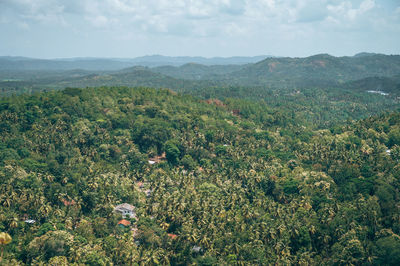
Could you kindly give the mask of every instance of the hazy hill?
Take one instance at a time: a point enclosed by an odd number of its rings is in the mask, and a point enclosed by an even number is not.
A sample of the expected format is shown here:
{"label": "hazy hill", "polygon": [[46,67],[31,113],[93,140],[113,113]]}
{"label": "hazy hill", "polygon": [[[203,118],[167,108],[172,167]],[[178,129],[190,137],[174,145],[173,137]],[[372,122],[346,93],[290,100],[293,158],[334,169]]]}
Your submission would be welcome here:
{"label": "hazy hill", "polygon": [[208,66],[200,64],[194,63],[188,63],[179,67],[171,66],[162,66],[150,69],[151,71],[161,73],[173,77],[177,78],[198,80],[203,79],[219,79],[218,75],[223,75],[231,73],[238,70],[242,69],[245,65],[214,65]]}
{"label": "hazy hill", "polygon": [[24,58],[18,57],[19,58],[9,57],[0,57],[0,70],[28,71],[50,71],[71,70],[75,69],[94,70],[116,70],[132,66],[133,64],[129,62],[125,62],[111,59],[102,59],[98,58],[88,59],[59,59],[49,60],[28,58]]}
{"label": "hazy hill", "polygon": [[225,76],[225,80],[230,80],[231,82],[243,85],[252,85],[256,84],[260,85],[287,86],[325,86],[331,84],[341,83],[347,81],[360,79],[373,76],[382,76],[386,77],[393,76],[400,73],[400,55],[381,55],[381,54],[365,56],[343,57],[334,57],[327,54],[321,54],[303,58],[268,58],[255,64],[250,64],[235,72],[233,72]]}
{"label": "hazy hill", "polygon": [[135,86],[140,86],[156,88],[168,88],[176,90],[186,89],[190,90],[194,88],[205,87],[212,85],[213,81],[194,81],[179,79],[158,73],[152,71],[146,67],[133,67],[116,72],[99,74],[95,73],[75,78],[67,78],[61,81],[55,81],[51,86],[61,89],[67,87],[89,87],[112,86],[126,86],[130,87]]}
{"label": "hazy hill", "polygon": [[364,91],[378,91],[386,93],[389,93],[400,94],[400,75],[396,75],[398,76],[390,77],[369,77],[362,79],[354,81],[349,82],[343,85],[344,88],[348,89]]}
{"label": "hazy hill", "polygon": [[176,57],[157,55],[148,56],[140,57],[130,60],[138,65],[148,66],[152,67],[169,65],[170,66],[180,66],[185,64],[192,63],[206,65],[232,65],[230,64],[238,65],[251,63],[255,63],[265,59],[274,56],[266,55],[257,56],[249,57],[240,56],[228,57],[214,57],[210,58],[200,57],[196,57],[184,56]]}
{"label": "hazy hill", "polygon": [[133,58],[78,58],[56,59],[47,60],[22,57],[0,57],[0,70],[44,70],[48,71],[80,69],[96,71],[102,70],[109,71],[113,71],[138,65],[155,67],[165,65],[179,66],[189,63],[194,63],[208,65],[212,65],[241,64],[254,63],[264,59],[269,56],[239,57],[229,57],[225,58],[219,57],[212,58],[196,57],[174,57],[155,55]]}
{"label": "hazy hill", "polygon": [[[165,63],[172,58],[177,64],[187,60],[207,60],[195,57],[175,57],[151,56],[132,59],[117,59],[123,61],[111,61],[115,59],[74,59],[52,60],[37,60],[18,57],[0,57],[0,88],[3,94],[27,92],[31,92],[35,88],[58,89],[67,87],[108,86],[145,86],[170,88],[176,90],[197,88],[238,86],[245,87],[259,87],[294,89],[299,88],[336,88],[340,87],[350,90],[375,90],[377,86],[390,87],[390,91],[397,90],[396,81],[389,78],[400,74],[400,55],[389,55],[362,53],[351,57],[336,57],[325,54],[321,54],[303,58],[268,58],[259,62],[240,65],[231,64],[227,65],[208,65],[196,63],[187,63],[180,66],[160,66],[156,67],[136,66],[126,67],[120,70],[111,70],[119,67],[134,64],[132,60],[147,62],[151,64],[162,61]],[[85,70],[85,68],[95,67],[111,69],[107,70]],[[81,66],[81,70],[73,69],[67,70],[59,68],[74,67]],[[52,66],[51,71],[44,68]],[[37,68],[40,70],[26,70]],[[8,66],[3,62],[9,62]],[[108,60],[113,63],[108,64]]]}
{"label": "hazy hill", "polygon": [[180,67],[166,66],[152,68],[149,70],[177,78],[197,80],[203,79],[217,81],[221,84],[248,86],[260,85],[264,86],[292,88],[295,87],[336,87],[343,83],[350,81],[363,79],[369,77],[390,77],[400,73],[400,56],[396,56],[366,53],[361,53],[351,57],[336,57],[326,54],[321,54],[303,58],[269,58],[253,64],[239,65],[215,65],[209,66],[197,64],[186,64]]}

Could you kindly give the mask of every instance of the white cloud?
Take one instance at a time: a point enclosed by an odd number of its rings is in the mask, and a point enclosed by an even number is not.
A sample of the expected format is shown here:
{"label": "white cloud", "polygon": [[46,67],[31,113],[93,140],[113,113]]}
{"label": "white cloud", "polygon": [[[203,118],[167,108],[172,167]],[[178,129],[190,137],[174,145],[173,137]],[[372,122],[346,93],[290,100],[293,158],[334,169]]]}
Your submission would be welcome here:
{"label": "white cloud", "polygon": [[366,0],[362,2],[359,9],[360,12],[363,13],[375,7],[375,0]]}
{"label": "white cloud", "polygon": [[260,47],[268,45],[273,48],[271,42],[300,42],[313,39],[335,39],[336,34],[360,32],[366,36],[367,32],[391,30],[391,34],[400,30],[400,3],[385,9],[385,1],[363,0],[205,0],[0,0],[0,26],[14,27],[32,31],[45,31],[50,27],[60,29],[60,34],[69,32],[74,36],[84,36],[88,43],[95,34],[111,41],[119,40],[128,42],[154,40],[161,44],[166,41],[194,43],[200,39],[211,47],[212,43],[225,45],[238,43],[238,47],[252,47],[258,43]]}
{"label": "white cloud", "polygon": [[107,17],[100,15],[98,16],[93,16],[85,18],[94,26],[97,27],[104,27],[108,25],[109,23],[109,19]]}
{"label": "white cloud", "polygon": [[327,8],[330,12],[331,17],[336,17],[343,20],[355,21],[357,19],[361,17],[366,13],[376,7],[375,2],[374,0],[363,0],[359,6],[354,6],[354,4],[350,1],[343,1],[336,5],[332,4],[327,5]]}
{"label": "white cloud", "polygon": [[15,20],[19,23],[23,24],[24,23],[34,22],[45,23],[57,23],[61,25],[65,25],[66,23],[63,17],[64,9],[63,5],[59,1],[53,0],[39,0],[35,1],[31,0],[2,0],[0,3],[0,12],[3,16],[7,16],[11,20]]}

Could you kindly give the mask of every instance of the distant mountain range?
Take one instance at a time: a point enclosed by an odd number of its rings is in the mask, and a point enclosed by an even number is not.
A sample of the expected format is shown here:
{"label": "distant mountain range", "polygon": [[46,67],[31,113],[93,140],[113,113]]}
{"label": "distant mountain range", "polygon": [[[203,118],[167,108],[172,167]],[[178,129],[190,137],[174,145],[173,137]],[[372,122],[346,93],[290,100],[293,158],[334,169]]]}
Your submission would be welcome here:
{"label": "distant mountain range", "polygon": [[36,71],[40,70],[51,71],[69,70],[78,69],[96,71],[114,71],[135,66],[141,66],[154,67],[170,65],[171,66],[179,66],[190,63],[209,65],[238,65],[258,62],[272,56],[236,57],[216,57],[212,58],[198,57],[175,57],[156,55],[151,56],[146,56],[129,59],[130,58],[78,58],[56,59],[38,59],[23,57],[12,57],[6,56],[0,57],[0,70]]}
{"label": "distant mountain range", "polygon": [[304,58],[269,58],[254,64],[250,64],[221,78],[240,85],[264,85],[281,86],[285,84],[289,86],[310,86],[315,85],[322,86],[326,86],[330,84],[340,84],[348,81],[361,79],[374,76],[389,77],[400,74],[400,55],[367,54],[350,57],[336,57],[325,54],[320,54]]}
{"label": "distant mountain range", "polygon": [[[399,91],[400,61],[400,55],[388,55],[368,53],[361,53],[354,56],[336,57],[326,54],[321,54],[303,58],[275,57],[266,57],[254,63],[248,62],[262,57],[238,57],[209,59],[198,57],[176,57],[150,56],[132,59],[91,59],[85,58],[46,60],[33,59],[18,57],[0,57],[0,88],[7,92],[17,92],[24,88],[29,92],[44,89],[61,89],[67,87],[128,86],[145,86],[158,88],[162,87],[177,90],[191,90],[196,88],[238,86],[245,87],[294,88],[339,88],[361,90],[386,90],[392,92]],[[187,62],[200,61],[227,63],[211,65]],[[146,62],[139,66],[139,62]]]}
{"label": "distant mountain range", "polygon": [[156,67],[147,70],[176,78],[191,80],[212,80],[224,84],[246,86],[295,87],[311,87],[309,86],[326,87],[336,86],[347,82],[372,77],[391,77],[400,74],[400,55],[389,55],[365,53],[361,53],[351,57],[336,57],[326,54],[321,54],[303,58],[291,58],[287,57],[275,58],[267,58],[254,64],[236,65],[226,65],[208,66],[196,64],[186,64],[178,67],[168,66]]}

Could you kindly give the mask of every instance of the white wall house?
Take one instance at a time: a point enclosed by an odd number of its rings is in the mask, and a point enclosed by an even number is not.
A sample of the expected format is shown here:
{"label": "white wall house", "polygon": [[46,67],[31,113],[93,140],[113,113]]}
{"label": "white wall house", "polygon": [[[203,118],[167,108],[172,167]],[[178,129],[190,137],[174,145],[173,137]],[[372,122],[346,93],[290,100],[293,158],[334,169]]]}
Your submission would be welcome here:
{"label": "white wall house", "polygon": [[114,212],[121,214],[123,217],[136,218],[136,214],[134,210],[135,208],[135,207],[127,203],[123,203],[123,204],[118,205],[114,208]]}

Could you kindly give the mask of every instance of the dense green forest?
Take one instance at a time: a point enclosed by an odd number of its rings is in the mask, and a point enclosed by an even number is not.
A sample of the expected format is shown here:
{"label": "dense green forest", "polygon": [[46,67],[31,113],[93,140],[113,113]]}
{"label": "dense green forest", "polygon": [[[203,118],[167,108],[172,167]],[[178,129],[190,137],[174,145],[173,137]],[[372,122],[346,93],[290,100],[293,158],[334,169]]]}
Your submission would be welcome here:
{"label": "dense green forest", "polygon": [[[304,88],[289,88],[285,89],[281,88],[253,87],[238,87],[234,86],[226,87],[206,87],[189,90],[183,90],[183,92],[205,99],[216,98],[222,100],[229,98],[235,98],[248,103],[257,102],[266,108],[273,107],[279,110],[291,113],[297,124],[301,124],[311,128],[325,128],[351,120],[365,118],[369,116],[379,114],[386,111],[394,111],[400,108],[400,102],[398,96],[400,89],[392,88],[390,94],[384,95],[377,93],[370,93],[365,90],[360,90],[358,86],[352,85],[346,83],[345,86],[351,86],[351,89],[339,87],[331,88],[320,88],[316,87]],[[246,109],[245,103],[241,108]]]}
{"label": "dense green forest", "polygon": [[[0,237],[3,265],[152,265],[156,264],[187,265],[316,265],[399,265],[400,254],[400,115],[396,98],[339,88],[335,90],[317,88],[277,90],[255,87],[251,90],[238,86],[215,87],[209,86],[179,93],[166,89],[118,87],[75,88],[0,98],[0,232],[5,232]],[[124,218],[113,209],[124,202],[134,207],[135,216]]]}

